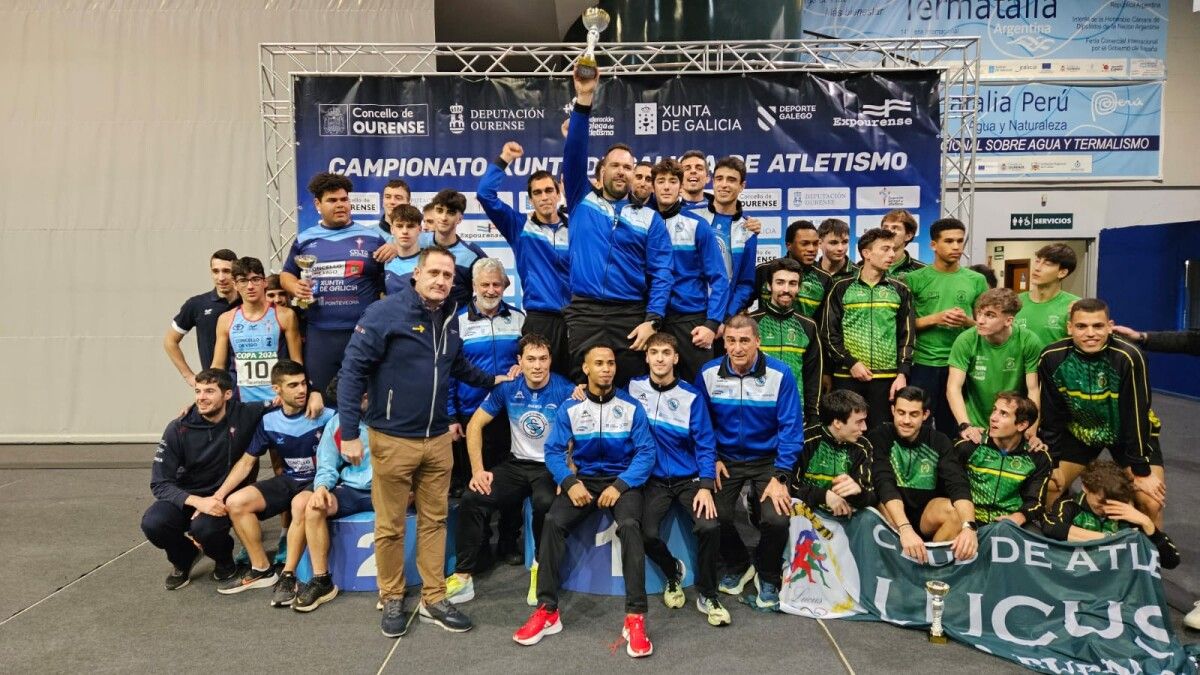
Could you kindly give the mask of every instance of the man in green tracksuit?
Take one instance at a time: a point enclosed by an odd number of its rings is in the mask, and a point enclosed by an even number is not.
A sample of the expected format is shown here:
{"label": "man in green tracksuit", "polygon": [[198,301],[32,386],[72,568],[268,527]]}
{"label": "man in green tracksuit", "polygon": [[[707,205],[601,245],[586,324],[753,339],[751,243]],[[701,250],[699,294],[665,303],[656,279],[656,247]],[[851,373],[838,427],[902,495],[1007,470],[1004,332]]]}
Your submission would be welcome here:
{"label": "man in green tracksuit", "polygon": [[789,225],[785,234],[787,256],[762,263],[756,267],[756,287],[760,292],[758,299],[760,309],[771,299],[771,276],[781,262],[789,259],[799,264],[800,279],[794,302],[797,313],[817,321],[825,298],[834,280],[815,263],[821,245],[816,226],[809,220],[796,220]]}
{"label": "man in green tracksuit", "polygon": [[913,257],[907,249],[918,232],[918,223],[912,214],[906,209],[895,209],[882,216],[880,227],[894,232],[903,242],[899,247],[897,258],[889,268],[888,273],[901,281],[905,281],[908,274],[925,267],[927,265]]}
{"label": "man in green tracksuit", "polygon": [[770,293],[769,299],[760,303],[760,309],[751,315],[759,325],[761,343],[760,350],[788,365],[796,381],[802,400],[806,430],[818,426],[823,368],[823,357],[815,321],[800,313],[801,302],[797,302],[801,284],[801,265],[792,259],[785,258],[775,261],[776,265],[768,281]]}
{"label": "man in green tracksuit", "polygon": [[1038,409],[1031,400],[1015,392],[998,393],[989,422],[989,430],[980,444],[963,438],[955,446],[969,479],[976,522],[981,525],[1006,519],[1022,527],[1029,523],[1041,523],[1044,511],[1044,499],[1053,463],[1045,449],[1032,450],[1024,437],[1024,433],[1038,418]]}
{"label": "man in green tracksuit", "polygon": [[1166,492],[1163,476],[1163,459],[1158,437],[1160,423],[1151,408],[1148,374],[1143,354],[1135,345],[1124,338],[1113,335],[1107,305],[1101,300],[1090,298],[1077,301],[1072,305],[1068,319],[1072,336],[1048,345],[1042,353],[1038,368],[1042,391],[1042,421],[1039,433],[1058,461],[1052,488],[1051,502],[1068,489],[1084,468],[1106,448],[1116,462],[1125,468],[1135,486],[1135,500],[1139,509],[1151,516],[1156,526],[1162,527],[1162,508]]}
{"label": "man in green tracksuit", "polygon": [[803,501],[811,508],[820,508],[839,516],[849,516],[853,510],[873,506],[876,501],[871,475],[872,454],[870,444],[865,437],[867,408],[866,401],[856,393],[844,390],[832,392],[822,400],[820,408],[820,426],[806,441],[797,464],[790,488],[792,495]]}
{"label": "man in green tracksuit", "polygon": [[885,275],[894,258],[897,239],[893,232],[875,227],[859,237],[858,248],[863,258],[863,267],[852,276],[835,281],[827,297],[821,323],[821,340],[833,369],[834,388],[855,391],[866,399],[869,410],[868,425],[874,426],[890,419],[890,401],[896,391],[906,386],[913,356],[914,320],[911,294],[904,283]]}

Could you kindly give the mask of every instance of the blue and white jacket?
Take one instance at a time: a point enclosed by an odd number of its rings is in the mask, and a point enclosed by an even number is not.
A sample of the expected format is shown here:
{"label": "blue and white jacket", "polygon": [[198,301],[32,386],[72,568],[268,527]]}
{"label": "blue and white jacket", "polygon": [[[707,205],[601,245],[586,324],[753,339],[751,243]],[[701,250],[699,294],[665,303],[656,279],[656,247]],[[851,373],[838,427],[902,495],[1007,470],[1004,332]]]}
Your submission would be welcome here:
{"label": "blue and white jacket", "polygon": [[730,368],[727,356],[715,359],[704,365],[697,378],[697,384],[707,404],[711,418],[719,421],[714,427],[718,457],[723,460],[751,461],[775,457],[774,467],[779,472],[791,473],[803,443],[803,415],[795,381],[790,369],[785,363],[759,352],[756,363],[746,375],[739,375]]}
{"label": "blue and white jacket", "polygon": [[631,380],[628,392],[645,410],[657,447],[656,461],[651,476],[666,481],[699,477],[700,488],[712,490],[714,486],[716,454],[714,433],[705,402],[699,391],[689,384],[677,379],[665,387],[657,385],[646,375]]}
{"label": "blue and white jacket", "polygon": [[633,203],[627,198],[610,202],[591,186],[587,169],[590,107],[576,104],[570,116],[563,161],[564,180],[571,226],[570,250],[570,291],[575,296],[606,302],[646,303],[646,320],[658,320],[665,316],[673,280],[671,241],[661,217],[654,209]]}
{"label": "blue and white jacket", "polygon": [[[556,483],[565,491],[578,481],[578,477],[617,477],[612,485],[620,491],[643,486],[650,474],[656,460],[656,445],[644,410],[627,392],[615,388],[606,395],[598,397],[588,392],[584,401],[570,400],[560,406],[549,438],[544,446],[545,462]],[[572,473],[567,460],[568,446],[576,470]]]}
{"label": "blue and white jacket", "polygon": [[672,314],[691,314],[705,312],[707,321],[705,325],[715,332],[726,317],[725,306],[729,284],[729,276],[726,270],[720,244],[708,223],[691,212],[683,211],[683,202],[678,202],[661,213],[672,243],[674,280],[668,305],[668,312]]}
{"label": "blue and white jacket", "polygon": [[568,220],[560,214],[561,221],[550,225],[540,222],[534,213],[525,216],[499,198],[498,189],[505,175],[506,161],[498,158],[487,170],[480,182],[476,196],[486,215],[508,243],[514,254],[516,268],[523,286],[522,302],[524,309],[558,313],[570,302],[569,271],[569,241]]}
{"label": "blue and white jacket", "polygon": [[[456,320],[457,306],[449,299],[435,310],[428,309],[414,288],[410,286],[369,306],[353,330],[342,361],[337,400],[343,441],[359,438],[360,419],[372,428],[393,436],[408,438],[429,438],[446,433],[451,423],[447,403],[451,377],[485,389],[493,386],[494,377],[471,364],[464,354]],[[368,393],[368,411],[361,413],[361,396]]]}
{"label": "blue and white jacket", "polygon": [[754,296],[757,243],[757,236],[745,227],[746,220],[739,200],[734,215],[716,214],[711,195],[706,206],[684,210],[685,212],[702,219],[710,225],[719,242],[728,282],[728,291],[725,299],[723,320],[736,314],[748,307]]}
{"label": "blue and white jacket", "polygon": [[357,465],[350,463],[342,457],[340,452],[342,437],[339,418],[335,414],[325,425],[324,432],[317,446],[317,465],[313,488],[324,487],[331,492],[339,483],[361,491],[371,491],[372,473],[368,436],[365,423],[360,423],[359,436],[362,440],[363,454],[361,462]]}
{"label": "blue and white jacket", "polygon": [[[457,314],[458,331],[463,343],[463,351],[468,360],[480,369],[493,375],[504,374],[517,362],[517,344],[521,337],[525,316],[523,312],[502,301],[495,316],[489,317],[479,312],[473,300]],[[488,394],[488,389],[476,387],[452,378],[447,410],[451,417],[469,418]]]}

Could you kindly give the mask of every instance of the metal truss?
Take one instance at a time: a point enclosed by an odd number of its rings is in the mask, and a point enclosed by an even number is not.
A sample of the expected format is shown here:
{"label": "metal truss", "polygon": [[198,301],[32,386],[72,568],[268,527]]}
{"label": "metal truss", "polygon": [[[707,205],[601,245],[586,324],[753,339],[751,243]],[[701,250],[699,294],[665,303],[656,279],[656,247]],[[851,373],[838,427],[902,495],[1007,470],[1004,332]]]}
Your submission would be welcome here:
{"label": "metal truss", "polygon": [[[940,96],[942,124],[940,201],[943,215],[973,222],[980,40],[976,37],[935,38],[836,40],[753,40],[730,42],[600,43],[596,51],[607,75],[751,73],[779,71],[833,72],[941,70]],[[293,77],[300,75],[446,75],[470,77],[509,76],[569,76],[582,46],[562,43],[514,45],[468,44],[266,43],[260,45],[260,81],[265,161],[268,235],[272,262],[281,262],[297,229],[293,103]]]}

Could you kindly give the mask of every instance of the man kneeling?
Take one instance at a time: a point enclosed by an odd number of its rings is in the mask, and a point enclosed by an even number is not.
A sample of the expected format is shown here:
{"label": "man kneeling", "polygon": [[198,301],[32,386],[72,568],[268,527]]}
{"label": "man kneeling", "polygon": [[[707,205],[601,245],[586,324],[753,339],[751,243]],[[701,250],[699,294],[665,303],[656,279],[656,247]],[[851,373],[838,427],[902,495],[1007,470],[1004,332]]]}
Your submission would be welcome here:
{"label": "man kneeling", "polygon": [[1052,460],[1047,450],[1031,448],[1025,437],[1026,430],[1039,419],[1037,407],[1029,398],[1015,392],[1002,392],[997,395],[989,421],[989,428],[979,444],[967,439],[958,440],[955,447],[970,483],[975,511],[975,520],[978,526],[1007,519],[1020,527],[1032,523],[1040,523],[1044,512],[1044,502],[1052,467]]}
{"label": "man kneeling", "polygon": [[853,510],[871,506],[876,502],[871,473],[871,448],[865,437],[868,404],[862,396],[849,390],[836,390],[822,398],[819,405],[820,429],[804,443],[791,486],[792,494],[811,507],[824,509],[838,516],[850,516]]}
{"label": "man kneeling", "polygon": [[[360,436],[363,440],[363,456],[352,463],[340,455],[341,439],[340,418],[335,414],[326,424],[317,449],[317,467],[313,487],[303,512],[303,523],[313,574],[311,581],[298,592],[292,605],[293,610],[308,613],[337,596],[338,588],[333,584],[328,563],[330,544],[328,519],[337,519],[372,510],[371,491],[372,474],[368,436],[365,422],[360,422]],[[337,376],[327,388],[327,399],[337,401]],[[364,393],[361,409],[366,412],[368,400]]]}
{"label": "man kneeling", "polygon": [[868,435],[874,451],[873,481],[884,515],[897,531],[905,554],[921,563],[928,562],[925,541],[951,542],[951,549],[957,559],[966,561],[975,555],[978,545],[975,529],[975,509],[971,499],[970,483],[949,438],[926,423],[931,414],[924,390],[910,386],[898,391],[892,405],[892,422],[878,427]]}

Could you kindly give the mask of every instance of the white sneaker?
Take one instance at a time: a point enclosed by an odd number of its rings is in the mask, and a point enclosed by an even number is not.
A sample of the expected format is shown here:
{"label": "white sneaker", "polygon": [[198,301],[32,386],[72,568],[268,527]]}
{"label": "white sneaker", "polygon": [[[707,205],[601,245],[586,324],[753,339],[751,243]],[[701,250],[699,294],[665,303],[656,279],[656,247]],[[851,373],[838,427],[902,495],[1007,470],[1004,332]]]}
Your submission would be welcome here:
{"label": "white sneaker", "polygon": [[1184,625],[1191,629],[1200,630],[1200,601],[1196,601],[1192,610],[1187,614],[1185,616],[1183,620]]}

